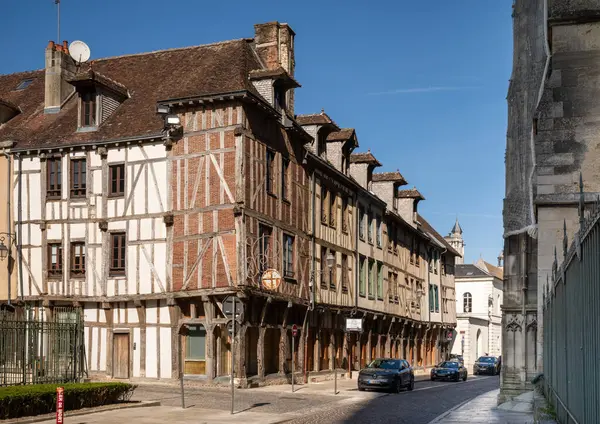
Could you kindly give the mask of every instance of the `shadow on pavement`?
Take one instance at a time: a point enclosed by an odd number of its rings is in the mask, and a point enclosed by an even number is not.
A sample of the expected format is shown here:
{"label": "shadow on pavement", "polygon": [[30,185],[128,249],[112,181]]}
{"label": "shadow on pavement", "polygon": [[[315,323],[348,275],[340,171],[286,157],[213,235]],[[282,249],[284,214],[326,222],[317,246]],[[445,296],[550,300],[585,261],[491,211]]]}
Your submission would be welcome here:
{"label": "shadow on pavement", "polygon": [[260,403],[256,403],[247,408],[241,410],[235,411],[234,410],[234,415],[240,413],[248,411],[255,408],[263,406],[269,405],[272,403],[266,402],[262,402]]}

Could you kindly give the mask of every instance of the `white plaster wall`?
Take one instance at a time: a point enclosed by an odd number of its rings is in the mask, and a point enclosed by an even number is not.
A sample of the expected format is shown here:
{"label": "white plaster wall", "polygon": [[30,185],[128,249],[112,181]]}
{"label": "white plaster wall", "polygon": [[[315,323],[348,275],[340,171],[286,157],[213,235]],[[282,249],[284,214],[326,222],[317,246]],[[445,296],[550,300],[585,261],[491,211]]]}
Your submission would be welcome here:
{"label": "white plaster wall", "polygon": [[140,354],[141,344],[140,345],[141,337],[140,328],[133,328],[133,341],[135,348],[133,351],[133,377],[141,377],[140,368],[140,358],[141,358]]}
{"label": "white plaster wall", "polygon": [[[32,220],[36,220],[41,219],[41,197],[38,195],[34,196],[31,196],[28,207],[28,209],[23,209],[23,212],[27,214],[26,219]],[[41,193],[41,184],[40,173],[36,174],[27,174],[27,182],[31,193]]]}
{"label": "white plaster wall", "polygon": [[[157,351],[157,335],[158,333],[156,327],[148,326],[146,333],[146,377],[151,378],[158,378],[157,361],[156,353]],[[151,309],[156,309],[154,308],[147,308],[147,316]]]}
{"label": "white plaster wall", "polygon": [[105,328],[101,328],[100,341],[101,350],[100,351],[100,370],[102,371],[106,371],[106,367],[107,347],[107,329]]}
{"label": "white plaster wall", "polygon": [[96,348],[99,342],[99,336],[100,330],[98,327],[94,327],[91,329],[92,333],[92,339],[91,360],[91,364],[90,369],[93,370],[98,370],[97,364],[98,362],[98,351]]}
{"label": "white plaster wall", "polygon": [[[162,327],[160,330],[160,378],[172,378],[172,373],[171,362],[173,352],[171,344],[171,328],[166,328]],[[161,316],[162,319],[162,313]]]}

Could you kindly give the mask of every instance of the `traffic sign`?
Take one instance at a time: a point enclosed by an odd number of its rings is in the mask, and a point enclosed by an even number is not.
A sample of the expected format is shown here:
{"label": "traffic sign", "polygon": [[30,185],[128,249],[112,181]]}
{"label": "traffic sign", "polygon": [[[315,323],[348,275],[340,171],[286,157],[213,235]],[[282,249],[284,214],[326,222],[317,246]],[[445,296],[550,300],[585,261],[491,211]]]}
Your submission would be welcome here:
{"label": "traffic sign", "polygon": [[292,327],[292,333],[293,337],[296,337],[298,332],[298,328],[296,324],[293,324]]}

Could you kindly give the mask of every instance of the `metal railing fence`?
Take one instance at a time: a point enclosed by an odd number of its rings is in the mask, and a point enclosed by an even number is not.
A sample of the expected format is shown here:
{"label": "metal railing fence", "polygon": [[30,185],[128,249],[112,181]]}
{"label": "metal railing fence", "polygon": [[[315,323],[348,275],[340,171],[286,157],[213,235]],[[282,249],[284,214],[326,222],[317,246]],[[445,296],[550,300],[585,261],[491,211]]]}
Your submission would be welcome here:
{"label": "metal railing fence", "polygon": [[80,309],[74,308],[55,308],[50,319],[45,316],[43,308],[26,308],[10,311],[0,311],[0,386],[31,384],[76,382],[81,380],[87,372],[85,358],[83,317]]}
{"label": "metal railing fence", "polygon": [[600,416],[600,367],[598,362],[600,345],[600,200],[585,211],[581,192],[580,211],[580,228],[569,247],[565,223],[563,246],[564,261],[559,268],[556,250],[552,276],[544,290],[543,343],[544,388],[548,399],[555,409],[558,421],[563,424],[597,423]]}

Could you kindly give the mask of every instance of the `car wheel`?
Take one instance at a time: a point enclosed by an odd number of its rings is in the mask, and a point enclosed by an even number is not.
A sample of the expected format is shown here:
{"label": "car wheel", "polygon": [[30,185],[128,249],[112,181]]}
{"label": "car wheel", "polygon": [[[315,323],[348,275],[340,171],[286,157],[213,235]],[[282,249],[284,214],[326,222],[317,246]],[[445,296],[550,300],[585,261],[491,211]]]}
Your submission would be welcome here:
{"label": "car wheel", "polygon": [[456,382],[460,381],[460,374],[456,374],[456,375],[454,379],[455,383]]}
{"label": "car wheel", "polygon": [[402,386],[400,378],[399,381],[398,379],[395,386],[395,390],[393,390],[397,393],[400,393],[402,389]]}
{"label": "car wheel", "polygon": [[467,373],[465,373],[463,378],[463,382],[466,381],[467,381]]}
{"label": "car wheel", "polygon": [[435,377],[433,376],[431,376],[430,379],[431,381],[435,381]]}
{"label": "car wheel", "polygon": [[358,386],[358,390],[361,391],[365,391],[365,388],[361,386]]}
{"label": "car wheel", "polygon": [[478,373],[479,372],[475,371],[474,370],[473,375],[478,375]]}
{"label": "car wheel", "polygon": [[410,392],[411,391],[414,389],[414,379],[415,378],[411,377],[410,382],[407,388]]}

